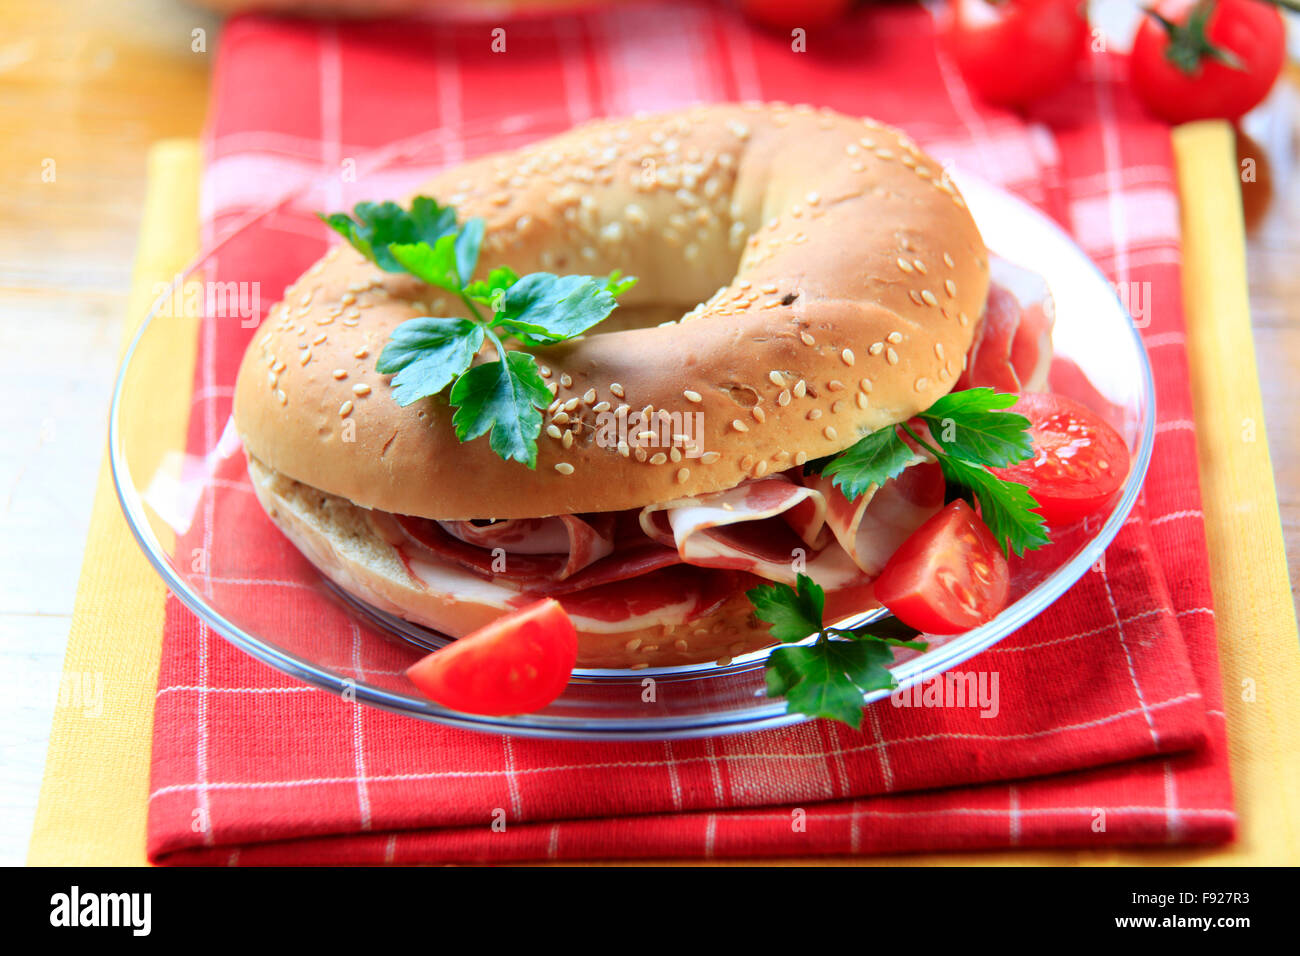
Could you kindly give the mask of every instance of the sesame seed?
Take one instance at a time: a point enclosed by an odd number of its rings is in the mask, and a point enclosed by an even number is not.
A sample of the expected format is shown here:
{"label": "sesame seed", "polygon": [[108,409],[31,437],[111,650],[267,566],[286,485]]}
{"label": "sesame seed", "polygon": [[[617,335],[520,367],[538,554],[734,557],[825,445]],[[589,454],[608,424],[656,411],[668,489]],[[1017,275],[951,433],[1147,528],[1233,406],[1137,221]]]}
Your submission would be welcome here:
{"label": "sesame seed", "polygon": [[909,273],[913,272],[913,267],[908,261],[900,257],[896,261],[899,269],[905,273]]}
{"label": "sesame seed", "polygon": [[927,274],[927,270],[923,262],[917,258],[913,258],[913,265],[918,273],[923,274],[921,275]]}
{"label": "sesame seed", "polygon": [[569,449],[573,445],[574,439],[573,431],[566,431],[562,433],[562,444],[565,449]]}
{"label": "sesame seed", "polygon": [[353,411],[353,403],[350,399],[342,403],[339,409],[339,416],[342,418],[346,418]]}
{"label": "sesame seed", "polygon": [[844,363],[848,366],[854,366],[855,358],[853,351],[851,349],[845,348],[841,353],[841,357]]}
{"label": "sesame seed", "polygon": [[884,346],[883,342],[875,342],[868,348],[869,354],[874,356],[880,354],[884,350]]}
{"label": "sesame seed", "polygon": [[561,375],[560,384],[563,387],[568,388],[572,386],[572,377],[566,373]]}
{"label": "sesame seed", "polygon": [[872,390],[872,383],[869,378],[863,378],[860,380],[859,385],[860,390],[865,393],[870,393]]}
{"label": "sesame seed", "polygon": [[554,424],[547,425],[546,431],[549,437],[557,440],[561,439],[563,434],[560,428]]}
{"label": "sesame seed", "polygon": [[943,360],[945,351],[942,342],[935,342],[934,347],[935,356],[941,360]]}
{"label": "sesame seed", "polygon": [[575,410],[580,403],[580,398],[575,397],[563,402],[562,409],[567,412],[571,412]]}
{"label": "sesame seed", "polygon": [[806,418],[811,421],[819,420],[823,413],[820,408],[812,408],[807,414]]}
{"label": "sesame seed", "polygon": [[363,347],[358,349],[353,353],[355,358],[362,359],[366,358],[369,354],[367,349]]}
{"label": "sesame seed", "polygon": [[734,430],[741,432],[747,432],[749,429],[747,425],[742,421],[738,419],[734,419],[731,424]]}
{"label": "sesame seed", "polygon": [[285,392],[281,389],[277,389],[276,394],[277,399],[281,405],[287,405],[287,396]]}
{"label": "sesame seed", "polygon": [[778,370],[770,370],[768,377],[771,382],[778,387],[784,387],[784,377]]}
{"label": "sesame seed", "polygon": [[717,462],[721,457],[721,453],[714,451],[706,452],[700,457],[700,461],[704,464],[712,464]]}
{"label": "sesame seed", "polygon": [[683,392],[683,396],[689,401],[693,403],[702,403],[702,395],[696,391],[687,389]]}
{"label": "sesame seed", "polygon": [[328,336],[324,333],[321,333],[312,340],[312,345],[319,345],[325,342]]}
{"label": "sesame seed", "polygon": [[838,380],[832,380],[826,385],[829,392],[837,392],[843,390],[845,387],[844,383]]}
{"label": "sesame seed", "polygon": [[813,336],[806,332],[800,332],[800,340],[807,346],[813,346],[815,343]]}
{"label": "sesame seed", "polygon": [[917,305],[922,305],[923,301],[920,295],[915,289],[912,289],[908,291],[909,298]]}
{"label": "sesame seed", "polygon": [[927,289],[920,292],[920,294],[923,300],[927,305],[934,306],[938,306],[938,301],[934,293]]}
{"label": "sesame seed", "polygon": [[824,436],[829,440],[835,440],[837,437],[837,430],[832,426],[828,425],[823,430]]}
{"label": "sesame seed", "polygon": [[617,397],[621,398],[625,397],[624,389],[620,384],[615,382],[610,384],[609,388],[612,394],[613,394]]}
{"label": "sesame seed", "polygon": [[300,365],[305,366],[311,360],[312,352],[310,348],[305,348],[300,354],[299,359]]}
{"label": "sesame seed", "polygon": [[807,390],[806,382],[801,379],[796,384],[793,389],[793,395],[797,398],[801,398],[805,397]]}
{"label": "sesame seed", "polygon": [[570,421],[570,417],[566,412],[560,411],[555,414],[552,420],[555,425],[567,425]]}
{"label": "sesame seed", "polygon": [[562,475],[568,476],[573,474],[575,469],[572,464],[565,462],[558,462],[554,467],[556,472]]}
{"label": "sesame seed", "polygon": [[806,463],[808,457],[806,453],[801,450],[794,455],[794,462],[796,466],[800,466]]}
{"label": "sesame seed", "polygon": [[959,313],[959,320],[961,325],[965,326],[969,324],[970,320],[967,314],[964,311]]}
{"label": "sesame seed", "polygon": [[858,392],[856,395],[856,403],[860,409],[867,409],[869,402],[868,396],[862,392]]}
{"label": "sesame seed", "polygon": [[607,412],[612,407],[608,401],[601,401],[592,407],[594,412],[599,413]]}
{"label": "sesame seed", "polygon": [[946,264],[950,268],[955,268],[955,262],[952,257],[948,252],[943,253],[943,258]]}
{"label": "sesame seed", "polygon": [[956,283],[951,279],[946,279],[944,285],[945,285],[945,289],[949,297],[956,297]]}
{"label": "sesame seed", "polygon": [[657,438],[657,432],[653,430],[644,430],[637,433],[636,437],[638,441],[643,442],[650,441]]}
{"label": "sesame seed", "polygon": [[888,342],[896,344],[901,343],[903,337],[901,333],[897,331],[893,331],[886,336]]}
{"label": "sesame seed", "polygon": [[764,411],[761,406],[755,405],[751,411],[753,416],[758,423],[765,423],[766,416]]}
{"label": "sesame seed", "polygon": [[929,384],[927,377],[919,377],[916,381],[914,386],[915,390],[919,392],[924,390]]}
{"label": "sesame seed", "polygon": [[666,463],[668,459],[667,454],[660,452],[652,456],[649,460],[650,464],[655,465],[660,465]]}
{"label": "sesame seed", "polygon": [[755,456],[747,454],[740,459],[740,466],[741,470],[748,471],[755,465]]}
{"label": "sesame seed", "polygon": [[899,361],[899,357],[896,351],[892,347],[887,349],[886,355],[888,363],[895,366]]}
{"label": "sesame seed", "polygon": [[679,469],[676,475],[676,479],[678,483],[684,483],[690,478],[690,469],[685,467]]}
{"label": "sesame seed", "polygon": [[363,396],[368,395],[371,391],[371,386],[363,383],[353,384],[352,389],[353,393],[359,396]]}
{"label": "sesame seed", "polygon": [[768,469],[768,462],[765,460],[759,460],[754,471],[755,477],[763,477],[766,473]]}
{"label": "sesame seed", "polygon": [[777,397],[777,401],[778,405],[784,407],[789,405],[791,400],[791,394],[789,390],[782,390]]}

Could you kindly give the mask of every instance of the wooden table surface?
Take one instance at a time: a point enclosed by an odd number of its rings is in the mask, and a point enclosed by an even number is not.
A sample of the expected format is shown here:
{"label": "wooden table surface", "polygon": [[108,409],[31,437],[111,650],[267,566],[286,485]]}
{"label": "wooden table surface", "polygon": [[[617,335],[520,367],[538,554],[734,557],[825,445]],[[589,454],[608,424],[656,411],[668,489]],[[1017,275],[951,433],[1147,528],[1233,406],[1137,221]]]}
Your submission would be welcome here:
{"label": "wooden table surface", "polygon": [[[198,135],[203,122],[211,60],[220,33],[217,17],[174,0],[132,0],[123,4],[68,0],[46,4],[0,0],[0,248],[0,375],[9,386],[10,400],[0,407],[0,698],[7,702],[0,730],[0,863],[21,863],[25,855],[82,553],[95,479],[104,451],[106,417],[145,186],[145,149],[158,138]],[[1260,374],[1294,594],[1300,590],[1300,317],[1300,71],[1293,65],[1277,91],[1244,125],[1254,139],[1243,144],[1242,155],[1255,159],[1258,177],[1243,187],[1248,219],[1251,298]],[[206,51],[192,50],[195,30],[205,31]]]}

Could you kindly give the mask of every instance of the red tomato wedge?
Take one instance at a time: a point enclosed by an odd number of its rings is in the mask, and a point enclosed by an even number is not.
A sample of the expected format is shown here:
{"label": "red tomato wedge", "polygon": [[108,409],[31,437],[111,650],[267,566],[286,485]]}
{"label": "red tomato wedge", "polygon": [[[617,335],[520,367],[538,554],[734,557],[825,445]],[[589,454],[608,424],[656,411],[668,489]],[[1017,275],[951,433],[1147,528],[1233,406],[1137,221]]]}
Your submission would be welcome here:
{"label": "red tomato wedge", "polygon": [[1009,566],[992,534],[971,507],[962,499],[953,501],[914,532],[894,554],[874,583],[874,596],[902,622],[927,634],[958,634],[991,620],[1005,606],[1009,585]]}
{"label": "red tomato wedge", "polygon": [[1073,523],[1100,510],[1113,500],[1128,474],[1130,463],[1128,448],[1118,433],[1097,414],[1074,400],[1050,393],[1023,393],[1010,409],[1028,418],[1035,451],[1033,457],[1006,467],[989,469],[998,477],[1025,485],[1040,506],[1037,510],[1049,525],[1059,526]]}
{"label": "red tomato wedge", "polygon": [[575,626],[558,601],[548,598],[506,615],[461,638],[448,647],[424,657],[405,672],[422,693],[443,706],[461,712],[495,716],[528,713],[540,710],[560,696],[567,684],[576,662],[578,647]]}

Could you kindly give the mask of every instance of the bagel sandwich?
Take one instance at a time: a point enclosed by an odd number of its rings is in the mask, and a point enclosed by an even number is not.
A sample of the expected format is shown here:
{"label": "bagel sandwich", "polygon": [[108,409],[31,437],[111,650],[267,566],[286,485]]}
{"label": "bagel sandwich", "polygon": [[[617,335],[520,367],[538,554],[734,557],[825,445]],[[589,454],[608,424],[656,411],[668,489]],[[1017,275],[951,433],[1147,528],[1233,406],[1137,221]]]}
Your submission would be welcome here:
{"label": "bagel sandwich", "polygon": [[[504,457],[486,435],[461,440],[453,390],[404,404],[378,363],[398,327],[421,317],[466,318],[467,300],[405,271],[381,268],[367,251],[338,244],[289,289],[250,340],[236,381],[234,418],[256,494],[272,521],[328,578],[371,605],[457,638],[543,595],[557,598],[579,628],[579,667],[632,668],[723,661],[774,642],[744,594],[756,582],[812,577],[826,590],[828,619],[873,608],[871,583],[898,545],[944,505],[944,483],[937,464],[919,453],[902,473],[852,502],[808,465],[846,450],[866,434],[916,416],[973,374],[1030,383],[1050,358],[1049,326],[1022,327],[1015,295],[990,281],[991,258],[965,202],[942,168],[901,132],[875,122],[808,107],[751,104],[714,106],[593,123],[513,152],[487,156],[438,175],[419,191],[483,226],[475,277],[508,270],[557,276],[621,272],[638,278],[606,321],[560,342],[501,339],[505,352],[527,352],[547,392],[531,462]],[[486,340],[466,359],[475,367],[504,359]]]}

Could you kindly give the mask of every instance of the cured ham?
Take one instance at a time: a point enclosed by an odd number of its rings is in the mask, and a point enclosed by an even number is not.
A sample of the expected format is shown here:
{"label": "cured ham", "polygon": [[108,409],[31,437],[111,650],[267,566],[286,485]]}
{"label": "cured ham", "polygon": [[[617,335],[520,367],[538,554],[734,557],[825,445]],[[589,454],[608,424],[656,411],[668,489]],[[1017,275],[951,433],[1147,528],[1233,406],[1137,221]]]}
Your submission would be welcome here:
{"label": "cured ham", "polygon": [[817,474],[804,477],[805,484],[817,490],[827,500],[827,523],[843,553],[847,554],[860,571],[870,577],[877,576],[902,542],[944,506],[945,483],[938,463],[917,457],[901,474],[851,502],[829,479]]}
{"label": "cured ham", "polygon": [[953,390],[975,387],[989,387],[1008,392],[1045,390],[1052,359],[1051,338],[1054,310],[1050,291],[1041,277],[995,257],[991,264],[992,280],[985,309],[967,357],[966,367]]}
{"label": "cured ham", "polygon": [[519,555],[565,555],[566,559],[555,575],[563,580],[614,551],[614,514],[596,514],[592,515],[565,515],[534,519],[510,519],[491,522],[461,521],[437,522],[443,531],[464,543],[488,550]]}
{"label": "cured ham", "polygon": [[864,576],[836,544],[826,525],[826,499],[820,490],[800,484],[781,474],[751,480],[726,491],[649,506],[641,510],[641,525],[647,536],[676,548],[683,562],[691,565],[744,571],[772,581],[793,584],[801,571],[810,575],[829,590],[865,583]]}

